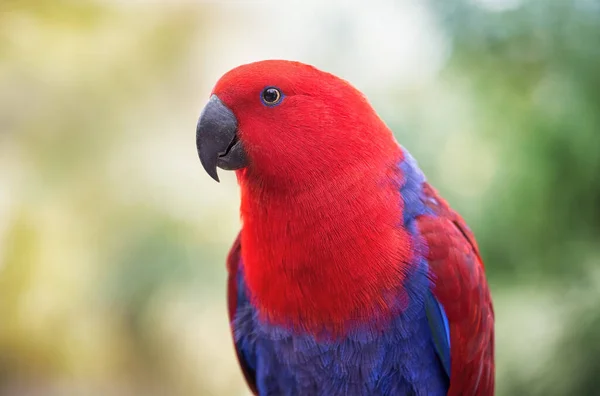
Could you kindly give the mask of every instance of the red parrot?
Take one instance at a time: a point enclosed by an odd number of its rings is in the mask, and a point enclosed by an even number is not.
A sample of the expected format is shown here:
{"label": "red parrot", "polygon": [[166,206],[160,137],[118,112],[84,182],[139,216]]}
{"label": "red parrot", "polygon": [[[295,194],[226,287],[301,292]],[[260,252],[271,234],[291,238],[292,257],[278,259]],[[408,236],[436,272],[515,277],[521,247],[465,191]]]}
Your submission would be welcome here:
{"label": "red parrot", "polygon": [[359,91],[339,77],[295,61],[269,60],[240,66],[226,73],[215,86],[197,125],[196,140],[200,160],[206,172],[218,182],[217,168],[235,170],[240,188],[242,228],[227,258],[229,314],[236,354],[250,389],[257,395],[494,395],[494,316],[492,302],[476,240],[463,220],[426,181],[417,164]]}

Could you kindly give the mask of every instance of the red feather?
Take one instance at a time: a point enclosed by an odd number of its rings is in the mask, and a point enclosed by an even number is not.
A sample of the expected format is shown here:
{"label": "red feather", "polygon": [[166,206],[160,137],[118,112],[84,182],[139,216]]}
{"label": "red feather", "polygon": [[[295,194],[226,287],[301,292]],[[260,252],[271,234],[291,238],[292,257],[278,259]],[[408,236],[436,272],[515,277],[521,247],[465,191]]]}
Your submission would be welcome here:
{"label": "red feather", "polygon": [[[399,225],[403,202],[397,183],[402,175],[397,174],[402,153],[389,129],[377,115],[362,94],[343,80],[296,62],[266,61],[243,66],[227,73],[217,84],[213,92],[232,110],[238,121],[238,135],[250,159],[248,167],[236,171],[241,189],[241,214],[244,226],[229,255],[229,312],[232,319],[237,297],[236,280],[238,266],[243,258],[245,281],[259,315],[275,324],[290,325],[315,334],[339,334],[357,317],[383,322],[394,314],[389,303],[411,268],[411,235]],[[428,184],[423,186],[435,216],[423,215],[418,220],[418,226],[429,248],[427,258],[436,282],[434,293],[443,306],[449,320],[451,345],[451,364],[450,395],[492,395],[494,384],[493,309],[481,259],[474,238],[462,220]],[[286,96],[281,106],[266,107],[258,99],[262,90],[274,83]],[[247,380],[255,393],[256,387],[251,371],[238,355]]]}
{"label": "red feather", "polygon": [[425,183],[423,187],[427,204],[437,216],[421,216],[418,220],[418,227],[428,246],[428,261],[435,280],[434,294],[443,306],[447,315],[450,329],[451,349],[451,368],[449,396],[488,396],[494,394],[494,313],[489,289],[485,278],[484,267],[473,235],[459,215],[453,211],[429,184]]}
{"label": "red feather", "polygon": [[[233,335],[233,321],[237,305],[237,274],[241,257],[241,246],[240,235],[238,234],[228,255],[227,259],[228,281],[228,310],[231,330]],[[237,357],[246,381],[250,389],[254,395],[258,395],[255,379],[253,375],[250,371],[244,359],[240,355],[239,349],[235,348]],[[233,337],[234,344],[235,346],[235,337]]]}
{"label": "red feather", "polygon": [[[398,184],[400,178],[398,164],[402,159],[402,153],[391,131],[373,110],[364,96],[347,82],[308,66],[294,62],[267,61],[242,66],[226,73],[212,90],[234,113],[238,121],[238,136],[251,160],[246,168],[236,171],[241,189],[241,215],[243,222],[241,237],[245,282],[260,316],[271,323],[288,326],[325,337],[343,334],[356,318],[367,318],[384,326],[392,315],[390,306],[411,265],[410,234],[398,224],[402,202]],[[280,107],[266,107],[259,99],[262,89],[275,84],[286,96]]]}

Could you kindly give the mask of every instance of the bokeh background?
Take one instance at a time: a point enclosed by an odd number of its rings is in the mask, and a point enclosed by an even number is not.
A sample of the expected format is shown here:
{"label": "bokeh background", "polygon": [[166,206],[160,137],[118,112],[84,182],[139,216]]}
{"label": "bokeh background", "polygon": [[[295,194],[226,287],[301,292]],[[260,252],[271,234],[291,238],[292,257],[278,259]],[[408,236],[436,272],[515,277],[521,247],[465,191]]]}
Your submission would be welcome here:
{"label": "bokeh background", "polygon": [[222,184],[215,184],[202,170],[195,150],[195,123],[214,83],[226,70],[243,63],[268,58],[298,59],[342,76],[363,90],[400,140],[419,161],[429,179],[465,218],[478,237],[494,297],[497,321],[497,395],[599,395],[600,389],[600,1],[593,0],[448,0],[239,2],[98,0],[0,0],[0,396],[109,395],[248,395],[234,356],[226,316],[224,259],[239,226],[239,197],[234,175],[222,172]]}

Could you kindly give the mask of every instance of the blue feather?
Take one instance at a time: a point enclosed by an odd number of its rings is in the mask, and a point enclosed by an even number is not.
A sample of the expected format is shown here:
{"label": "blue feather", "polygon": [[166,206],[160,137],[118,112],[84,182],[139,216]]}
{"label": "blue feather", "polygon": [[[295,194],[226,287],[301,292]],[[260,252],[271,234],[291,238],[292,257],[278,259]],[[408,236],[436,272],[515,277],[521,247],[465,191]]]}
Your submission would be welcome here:
{"label": "blue feather", "polygon": [[429,292],[425,304],[426,313],[431,331],[434,344],[448,378],[450,377],[450,344],[448,320],[442,305],[437,300],[432,293]]}
{"label": "blue feather", "polygon": [[426,249],[417,229],[415,219],[419,216],[430,213],[422,199],[422,185],[425,179],[412,157],[405,151],[404,159],[399,165],[402,175],[401,193],[404,200],[404,215],[399,223],[412,233],[415,241],[415,253],[413,265],[399,293],[404,292],[409,298],[409,303],[384,331],[375,332],[368,324],[363,324],[346,335],[344,339],[333,341],[317,341],[311,334],[302,334],[262,321],[258,316],[257,311],[250,301],[241,263],[238,272],[238,289],[237,310],[232,324],[237,349],[246,366],[256,379],[256,384],[260,395],[402,395],[406,394],[423,395],[446,395],[449,384],[449,351],[448,326],[443,309],[432,296],[428,264],[425,258]]}

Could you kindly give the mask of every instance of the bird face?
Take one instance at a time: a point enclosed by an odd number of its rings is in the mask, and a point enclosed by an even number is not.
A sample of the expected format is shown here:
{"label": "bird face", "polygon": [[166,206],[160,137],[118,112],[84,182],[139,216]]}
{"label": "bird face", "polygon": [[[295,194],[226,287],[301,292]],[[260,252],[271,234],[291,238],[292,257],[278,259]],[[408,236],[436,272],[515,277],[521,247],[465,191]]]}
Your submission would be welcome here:
{"label": "bird face", "polygon": [[362,94],[344,80],[305,64],[287,61],[263,61],[238,67],[225,74],[217,83],[208,102],[199,119],[196,138],[199,157],[204,168],[211,177],[218,181],[217,168],[240,171],[245,175],[267,181],[302,183],[325,177],[330,178],[338,172],[376,156],[379,147],[386,147],[383,141],[391,139],[391,134],[383,124]]}

